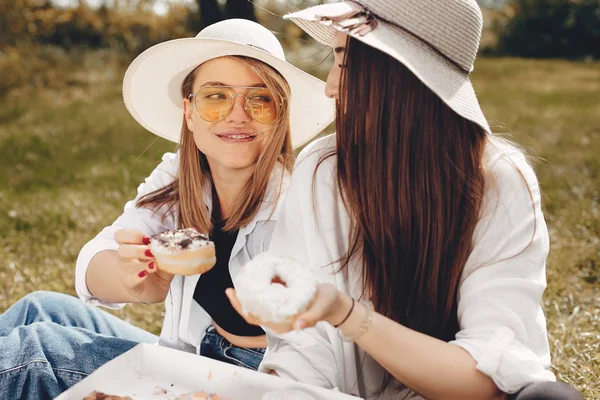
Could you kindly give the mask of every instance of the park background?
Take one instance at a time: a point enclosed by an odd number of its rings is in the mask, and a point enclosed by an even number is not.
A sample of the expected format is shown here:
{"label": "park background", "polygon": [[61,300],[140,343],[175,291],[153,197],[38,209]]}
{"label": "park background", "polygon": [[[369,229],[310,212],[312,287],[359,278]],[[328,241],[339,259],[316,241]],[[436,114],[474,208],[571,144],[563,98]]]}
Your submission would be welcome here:
{"label": "park background", "polygon": [[[0,0],[0,313],[26,294],[36,290],[50,290],[74,294],[74,266],[78,252],[87,241],[119,215],[125,202],[135,196],[136,187],[160,161],[162,153],[176,149],[173,143],[157,138],[140,127],[127,112],[121,98],[121,81],[126,68],[133,58],[150,45],[173,38],[193,36],[204,26],[223,19],[237,17],[257,20],[273,31],[284,44],[290,62],[324,79],[332,60],[329,49],[319,45],[279,16],[319,2],[314,0],[153,0]],[[542,301],[548,320],[553,370],[561,380],[574,384],[589,399],[600,399],[600,64],[600,0],[480,0],[485,22],[482,44],[472,77],[484,111],[495,132],[509,137],[526,149],[539,176],[551,242],[547,276],[549,285]],[[164,305],[144,306],[132,305],[114,314],[155,333],[160,331]]]}

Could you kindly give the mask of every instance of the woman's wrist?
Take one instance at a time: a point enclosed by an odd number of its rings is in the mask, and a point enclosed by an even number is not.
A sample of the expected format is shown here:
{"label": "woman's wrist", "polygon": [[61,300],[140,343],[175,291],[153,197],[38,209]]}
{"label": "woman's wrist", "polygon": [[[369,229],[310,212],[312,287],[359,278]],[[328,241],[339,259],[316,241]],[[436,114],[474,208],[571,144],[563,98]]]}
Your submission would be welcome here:
{"label": "woman's wrist", "polygon": [[369,301],[362,301],[356,303],[354,310],[349,317],[346,322],[339,327],[339,332],[343,340],[349,342],[355,342],[364,336],[370,329],[374,315],[374,309],[373,304]]}
{"label": "woman's wrist", "polygon": [[326,321],[333,326],[338,327],[350,317],[351,311],[354,307],[353,304],[354,300],[343,292],[339,291],[338,290],[336,298],[334,302],[334,310],[329,316]]}

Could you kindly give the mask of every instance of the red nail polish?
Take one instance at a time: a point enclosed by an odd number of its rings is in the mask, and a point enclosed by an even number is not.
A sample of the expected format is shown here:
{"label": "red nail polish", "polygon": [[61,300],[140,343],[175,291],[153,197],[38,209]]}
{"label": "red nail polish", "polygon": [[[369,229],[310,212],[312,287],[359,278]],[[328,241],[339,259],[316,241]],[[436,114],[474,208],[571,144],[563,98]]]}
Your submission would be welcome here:
{"label": "red nail polish", "polygon": [[145,255],[148,257],[154,257],[150,249],[148,249],[145,251]]}
{"label": "red nail polish", "polygon": [[145,236],[142,241],[144,243],[142,244],[149,245],[151,240],[150,238]]}
{"label": "red nail polish", "polygon": [[148,266],[149,269],[153,269],[154,267],[154,262],[150,262]]}
{"label": "red nail polish", "polygon": [[145,277],[148,273],[145,269],[144,271],[141,271],[138,276],[141,278]]}

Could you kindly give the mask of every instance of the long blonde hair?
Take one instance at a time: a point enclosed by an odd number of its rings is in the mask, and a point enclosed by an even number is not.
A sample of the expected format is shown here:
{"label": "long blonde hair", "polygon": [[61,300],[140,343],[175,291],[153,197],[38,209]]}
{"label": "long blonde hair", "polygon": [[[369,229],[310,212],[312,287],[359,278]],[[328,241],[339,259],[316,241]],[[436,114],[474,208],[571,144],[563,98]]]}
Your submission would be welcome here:
{"label": "long blonde hair", "polygon": [[[274,133],[260,154],[253,172],[235,201],[230,215],[223,229],[227,231],[237,230],[246,225],[254,218],[263,203],[272,172],[279,162],[282,168],[277,195],[271,200],[273,209],[279,198],[285,174],[293,169],[293,158],[289,116],[289,106],[291,98],[291,90],[285,78],[269,65],[255,59],[241,56],[228,56],[247,66],[261,78],[275,98],[278,105],[277,112],[281,117],[274,129]],[[179,228],[193,227],[202,232],[210,232],[213,228],[210,213],[204,201],[205,184],[210,181],[210,169],[205,155],[197,148],[192,131],[188,128],[183,115],[180,142],[180,158],[178,175],[172,183],[140,198],[137,202],[137,207],[146,207],[156,212],[163,210],[163,218],[175,209],[179,210],[178,221]],[[185,78],[181,88],[182,98],[188,98],[192,93],[198,67]]]}

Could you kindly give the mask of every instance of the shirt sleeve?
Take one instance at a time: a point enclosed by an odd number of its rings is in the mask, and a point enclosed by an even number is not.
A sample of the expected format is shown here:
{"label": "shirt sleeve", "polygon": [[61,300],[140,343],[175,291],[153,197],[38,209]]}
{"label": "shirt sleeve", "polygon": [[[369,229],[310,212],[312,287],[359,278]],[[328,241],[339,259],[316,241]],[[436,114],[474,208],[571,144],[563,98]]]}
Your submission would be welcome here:
{"label": "shirt sleeve", "polygon": [[541,298],[546,286],[546,260],[549,248],[549,237],[541,207],[541,199],[538,183],[534,173],[522,154],[513,150],[512,154],[500,155],[490,167],[490,177],[486,182],[486,190],[482,207],[482,216],[476,227],[473,238],[473,249],[465,266],[459,291],[458,306],[458,317],[460,330],[452,343],[466,350],[476,360],[478,370],[491,377],[499,388],[506,393],[514,393],[532,382],[556,380],[553,373],[549,371],[550,359],[545,317],[541,305]]}
{"label": "shirt sleeve", "polygon": [[93,239],[84,245],[78,256],[76,263],[76,277],[75,281],[76,291],[81,300],[87,304],[98,305],[114,309],[122,308],[125,304],[121,303],[108,303],[93,297],[87,288],[86,275],[89,264],[97,253],[107,250],[118,250],[118,245],[114,238],[115,232],[121,229],[136,230],[150,236],[165,230],[175,228],[177,224],[175,213],[171,213],[163,219],[164,212],[155,212],[146,208],[137,208],[136,203],[138,199],[147,194],[164,187],[169,184],[175,179],[178,169],[178,154],[167,153],[163,156],[162,161],[137,189],[137,196],[132,200],[126,203],[123,213],[112,225],[106,227]]}

